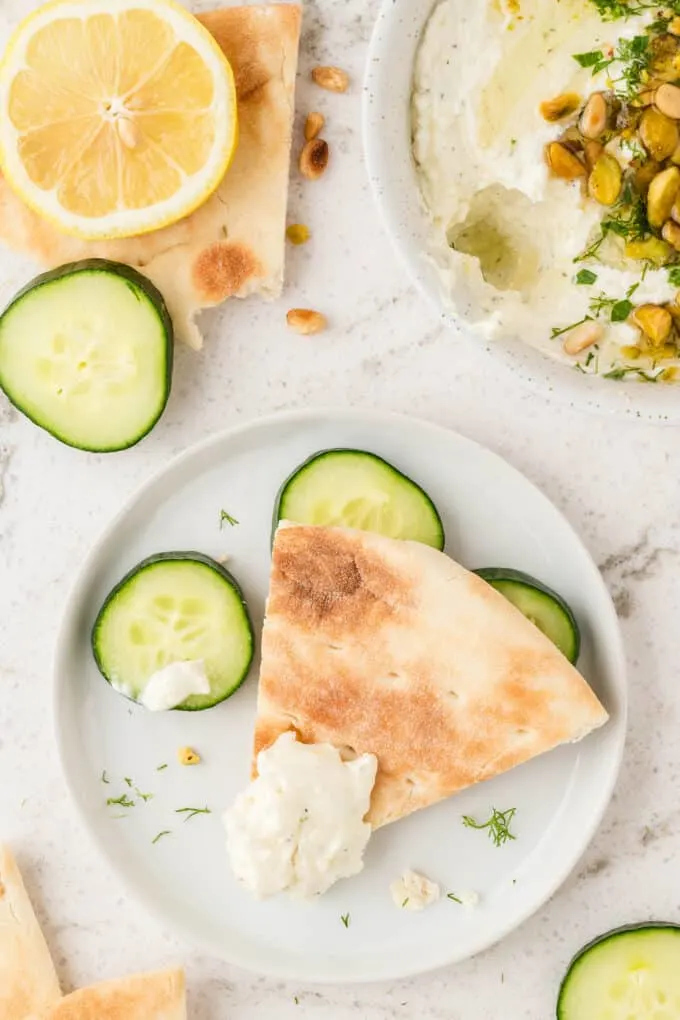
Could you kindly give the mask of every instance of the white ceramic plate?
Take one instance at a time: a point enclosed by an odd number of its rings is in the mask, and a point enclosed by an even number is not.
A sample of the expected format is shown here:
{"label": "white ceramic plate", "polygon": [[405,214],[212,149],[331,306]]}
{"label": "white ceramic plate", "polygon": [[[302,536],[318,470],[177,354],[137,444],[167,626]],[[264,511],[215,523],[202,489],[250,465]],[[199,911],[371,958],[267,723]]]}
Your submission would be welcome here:
{"label": "white ceramic plate", "polygon": [[[558,888],[580,857],[601,819],[616,780],[624,743],[626,695],[624,656],[615,610],[595,565],[563,516],[519,473],[490,452],[444,429],[408,418],[358,411],[309,412],[279,415],[231,430],[186,453],[144,486],[104,534],[83,567],[65,612],[56,661],[56,718],[59,744],[67,781],[88,828],[122,881],[162,918],[236,965],[284,978],[308,981],[352,982],[398,978],[469,957],[501,938],[536,910]],[[105,595],[130,567],[150,553],[190,548],[217,557],[228,553],[230,568],[242,584],[259,634],[267,589],[272,508],[279,484],[302,460],[320,449],[340,446],[367,449],[385,457],[426,487],[442,514],[448,538],[447,551],[470,567],[505,565],[530,571],[567,597],[583,626],[584,646],[581,667],[613,716],[609,725],[579,745],[562,749],[377,833],[368,849],[365,871],[309,907],[282,899],[258,904],[239,888],[228,870],[220,815],[248,782],[258,665],[243,688],[229,701],[209,712],[153,715],[118,696],[98,674],[90,650],[90,630]],[[475,890],[482,896],[478,909],[468,912],[448,898],[419,915],[396,909],[387,886],[407,867],[418,868],[450,890]],[[516,808],[516,841],[495,849],[484,833],[465,829],[460,820],[464,813],[485,819],[492,808]],[[134,794],[124,779],[154,798],[129,810],[106,806],[106,799]],[[197,768],[180,767],[175,756],[182,745],[194,746],[205,759]],[[213,812],[184,822],[176,809],[208,806]],[[219,530],[220,509],[234,516],[241,524]],[[163,829],[172,833],[152,842]]]}
{"label": "white ceramic plate", "polygon": [[630,382],[614,382],[582,374],[516,339],[488,341],[473,334],[470,328],[446,308],[437,271],[426,258],[430,225],[421,202],[411,150],[411,126],[410,105],[414,60],[422,33],[436,0],[383,0],[370,48],[364,92],[364,145],[372,188],[385,228],[405,266],[423,294],[432,302],[446,323],[477,345],[484,345],[489,354],[534,388],[578,408],[617,414],[658,423],[676,423],[680,421],[680,388],[676,385],[654,385]]}

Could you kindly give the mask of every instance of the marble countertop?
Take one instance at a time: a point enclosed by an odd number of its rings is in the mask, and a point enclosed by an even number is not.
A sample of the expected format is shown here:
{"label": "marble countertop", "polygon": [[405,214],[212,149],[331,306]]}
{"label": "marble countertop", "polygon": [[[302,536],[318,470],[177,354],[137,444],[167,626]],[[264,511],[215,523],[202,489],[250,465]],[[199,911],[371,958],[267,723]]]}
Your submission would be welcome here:
{"label": "marble countertop", "polygon": [[[308,246],[290,251],[286,296],[275,304],[233,303],[207,320],[208,338],[202,354],[179,350],[174,391],[164,421],[140,447],[113,457],[86,456],[61,446],[0,403],[0,682],[0,834],[16,851],[66,988],[179,961],[188,969],[191,1020],[328,1020],[402,1018],[464,1020],[543,1020],[553,1014],[557,984],[571,955],[585,940],[618,924],[653,917],[680,920],[676,891],[676,855],[680,850],[680,700],[677,665],[680,474],[679,431],[581,414],[525,390],[469,342],[444,329],[405,277],[379,227],[362,163],[360,124],[361,76],[378,0],[309,0],[306,8],[299,111],[318,106],[327,114],[333,166],[321,182],[302,182],[293,174],[290,219],[309,224],[315,237]],[[538,484],[578,529],[603,570],[621,616],[630,667],[631,723],[626,759],[616,795],[596,838],[571,878],[547,906],[499,946],[464,965],[389,987],[311,988],[253,977],[200,953],[173,932],[163,930],[135,902],[127,900],[81,826],[59,772],[52,727],[51,658],[63,600],[79,561],[121,503],[150,473],[181,450],[222,428],[266,412],[331,403],[406,411],[451,427],[499,452]],[[348,96],[322,95],[306,82],[308,69],[318,61],[340,64],[353,75],[354,87]],[[285,311],[300,304],[326,312],[333,328],[317,338],[298,338],[285,329]]]}

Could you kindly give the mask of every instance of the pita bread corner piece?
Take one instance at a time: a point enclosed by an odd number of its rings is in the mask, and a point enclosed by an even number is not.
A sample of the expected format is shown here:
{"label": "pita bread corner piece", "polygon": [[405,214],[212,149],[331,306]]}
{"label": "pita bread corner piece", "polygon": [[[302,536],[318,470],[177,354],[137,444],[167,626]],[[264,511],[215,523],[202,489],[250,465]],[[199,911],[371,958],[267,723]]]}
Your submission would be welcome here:
{"label": "pita bread corner piece", "polygon": [[264,628],[255,739],[255,756],[291,728],[304,743],[329,743],[355,754],[372,753],[378,757],[378,772],[368,819],[376,829],[569,742],[575,742],[606,723],[608,714],[581,675],[534,625],[488,584],[440,552],[423,545],[351,530],[282,524],[276,534],[266,618]]}
{"label": "pita bread corner piece", "polygon": [[99,1020],[187,1020],[185,980],[183,970],[169,970],[100,983],[74,992],[52,1006],[28,1016],[25,1020]]}
{"label": "pita bread corner piece", "polygon": [[137,238],[92,243],[61,233],[22,204],[0,173],[0,241],[33,257],[41,266],[52,267],[94,257],[127,263],[149,277],[165,297],[179,339],[196,349],[202,348],[202,337],[195,320],[200,311],[220,304],[229,298],[256,294],[271,299],[279,296],[284,283],[285,231],[298,54],[302,7],[295,3],[225,7],[199,15],[199,19],[214,36],[233,67],[236,82],[239,120],[239,141],[233,163],[215,194],[190,216],[173,225]]}
{"label": "pita bread corner piece", "polygon": [[61,990],[50,954],[25,888],[17,865],[8,848],[0,844],[0,1020],[21,1020],[25,1015],[49,1006],[61,998]]}

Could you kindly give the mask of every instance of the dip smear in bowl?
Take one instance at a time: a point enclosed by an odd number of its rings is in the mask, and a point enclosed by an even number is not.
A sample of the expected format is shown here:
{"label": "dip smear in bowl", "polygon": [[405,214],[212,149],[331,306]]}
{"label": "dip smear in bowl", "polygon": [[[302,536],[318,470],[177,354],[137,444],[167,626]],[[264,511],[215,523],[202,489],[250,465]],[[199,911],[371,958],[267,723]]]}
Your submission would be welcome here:
{"label": "dip smear in bowl", "polygon": [[581,371],[610,379],[667,382],[680,376],[680,87],[680,1],[664,6],[641,0],[519,0],[443,0],[434,10],[422,36],[416,59],[412,108],[414,153],[420,190],[433,224],[430,250],[450,306],[485,339],[518,338]]}

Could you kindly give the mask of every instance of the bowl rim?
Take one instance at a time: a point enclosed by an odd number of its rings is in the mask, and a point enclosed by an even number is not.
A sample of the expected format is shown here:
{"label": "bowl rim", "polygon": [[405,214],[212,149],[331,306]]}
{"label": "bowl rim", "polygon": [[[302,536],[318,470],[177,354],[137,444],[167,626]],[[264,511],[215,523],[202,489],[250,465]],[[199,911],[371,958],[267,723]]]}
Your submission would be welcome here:
{"label": "bowl rim", "polygon": [[407,158],[412,172],[414,201],[419,206],[423,225],[427,222],[415,177],[415,165],[411,151],[401,153],[392,147],[389,160],[385,151],[386,120],[395,116],[394,65],[398,51],[394,44],[395,36],[414,48],[409,60],[412,78],[413,61],[425,23],[440,0],[382,0],[370,41],[363,87],[362,118],[363,145],[370,187],[380,220],[398,259],[417,288],[444,325],[456,332],[461,340],[481,349],[526,387],[547,399],[578,410],[659,425],[680,425],[680,402],[677,385],[655,386],[641,382],[612,381],[579,373],[535,348],[509,338],[490,341],[479,337],[464,320],[446,308],[422,249],[415,246],[395,208],[395,159]]}

